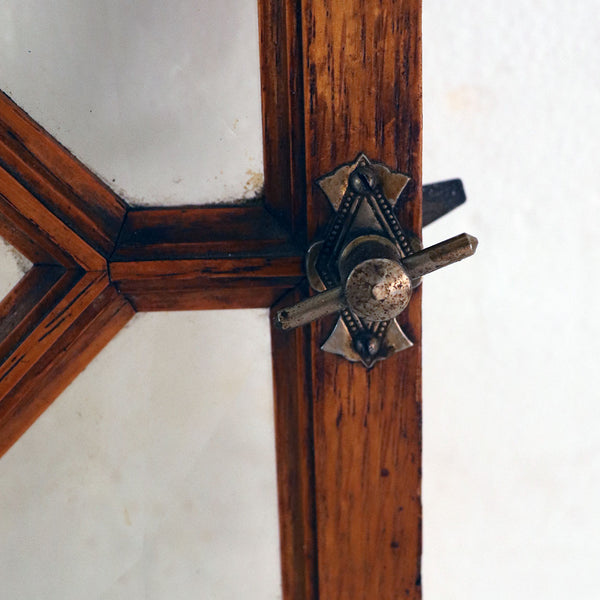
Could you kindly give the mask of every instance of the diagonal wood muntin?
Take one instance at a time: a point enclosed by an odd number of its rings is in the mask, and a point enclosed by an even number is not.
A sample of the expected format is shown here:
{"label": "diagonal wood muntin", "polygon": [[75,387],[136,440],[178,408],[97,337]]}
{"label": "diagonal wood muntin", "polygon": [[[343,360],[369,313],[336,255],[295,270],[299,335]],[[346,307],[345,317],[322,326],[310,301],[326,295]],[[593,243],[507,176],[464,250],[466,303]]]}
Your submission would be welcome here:
{"label": "diagonal wood muntin", "polygon": [[0,94],[0,234],[35,265],[0,304],[0,456],[8,449],[137,310],[165,310],[270,307],[280,295],[297,285],[302,276],[302,255],[286,231],[264,205],[143,209],[131,208],[4,94]]}

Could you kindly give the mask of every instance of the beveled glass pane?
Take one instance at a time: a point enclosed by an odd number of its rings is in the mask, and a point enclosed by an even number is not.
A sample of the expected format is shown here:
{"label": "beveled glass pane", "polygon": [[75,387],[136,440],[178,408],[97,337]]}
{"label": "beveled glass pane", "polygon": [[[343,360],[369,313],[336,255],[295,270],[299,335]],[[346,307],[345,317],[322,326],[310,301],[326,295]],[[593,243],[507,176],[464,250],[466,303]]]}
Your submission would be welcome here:
{"label": "beveled glass pane", "polygon": [[261,193],[263,177],[258,44],[257,3],[249,0],[177,0],[173,1],[67,0],[9,0],[0,4],[2,70],[0,76],[0,87],[24,109],[130,203],[146,205],[198,204],[252,198]]}
{"label": "beveled glass pane", "polygon": [[260,600],[280,598],[280,578],[275,453],[268,311],[264,310],[222,311],[138,314],[0,460],[0,578],[3,596],[25,600],[165,599]]}

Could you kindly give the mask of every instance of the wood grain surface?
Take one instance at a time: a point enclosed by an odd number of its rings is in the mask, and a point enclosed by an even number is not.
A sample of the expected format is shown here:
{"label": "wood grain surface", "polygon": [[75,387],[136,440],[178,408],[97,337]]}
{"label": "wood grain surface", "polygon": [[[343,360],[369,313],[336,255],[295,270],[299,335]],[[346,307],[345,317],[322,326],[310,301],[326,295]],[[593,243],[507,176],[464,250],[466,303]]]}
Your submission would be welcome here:
{"label": "wood grain surface", "polygon": [[119,241],[110,262],[110,278],[136,308],[143,311],[170,310],[197,310],[219,308],[249,308],[268,307],[289,288],[295,286],[302,278],[303,254],[292,241],[290,235],[262,204],[254,206],[210,207],[134,210],[128,213]]}
{"label": "wood grain surface", "polygon": [[108,276],[108,258],[113,252],[126,212],[126,204],[5,95],[0,92],[0,235],[35,264],[0,304],[0,455],[6,452],[56,397],[114,335],[134,313],[133,308],[111,283]]}
{"label": "wood grain surface", "polygon": [[[265,158],[265,205],[235,207],[128,210],[124,203],[5,96],[0,94],[0,234],[37,265],[0,305],[0,454],[10,446],[136,311],[285,305],[301,298],[302,258],[308,243],[321,235],[332,213],[315,180],[362,153],[412,177],[397,210],[402,224],[419,235],[421,226],[421,108],[420,3],[416,0],[295,0],[286,3],[259,1],[259,15]],[[399,321],[415,346],[369,369],[319,350],[332,325],[330,319],[291,333],[273,332],[273,363],[284,600],[420,599],[421,505],[421,328],[419,290]]]}
{"label": "wood grain surface", "polygon": [[298,17],[302,8],[298,0],[291,0],[287,2],[273,2],[266,0],[258,0],[261,77],[264,163],[265,184],[264,191],[266,204],[282,221],[294,239],[306,244],[306,220],[304,187],[305,183],[304,156],[304,111],[302,53],[302,20]]}
{"label": "wood grain surface", "polygon": [[[281,554],[282,600],[314,600],[318,598],[317,540],[314,477],[311,338],[309,327],[286,333],[272,327],[272,349]],[[287,227],[303,252],[307,249],[306,175],[304,165],[304,107],[301,3],[296,0],[288,2],[259,1],[259,20],[265,182],[265,203]],[[272,306],[272,318],[275,311],[300,299],[300,290],[294,290]]]}
{"label": "wood grain surface", "polygon": [[58,248],[53,254],[57,256],[59,251],[68,258],[67,266],[79,266],[87,270],[100,270],[106,267],[106,259],[92,247],[63,221],[50,210],[36,197],[16,179],[0,168],[0,188],[2,192],[2,199],[32,226],[28,229],[40,247],[48,246]]}
{"label": "wood grain surface", "polygon": [[[314,469],[314,449],[312,412],[311,341],[309,328],[301,328],[287,333],[273,327],[272,342],[278,484],[282,581],[283,600],[297,600],[318,598],[318,586],[316,521]],[[298,290],[284,296],[271,310],[271,319],[280,308],[302,299]]]}
{"label": "wood grain surface", "polygon": [[114,263],[145,261],[191,259],[206,256],[264,256],[275,253],[280,256],[299,254],[294,246],[288,231],[260,204],[253,205],[133,209],[129,210],[111,260]]}
{"label": "wood grain surface", "polygon": [[[377,365],[370,370],[318,349],[332,328],[331,318],[310,327],[309,352],[298,355],[298,332],[285,339],[276,331],[273,336],[276,405],[286,407],[291,400],[311,405],[305,417],[311,421],[313,442],[314,520],[308,518],[310,506],[296,507],[298,522],[315,522],[313,553],[304,549],[303,573],[317,567],[312,588],[297,580],[295,589],[287,589],[285,598],[372,599],[420,598],[421,510],[420,493],[421,471],[421,343],[420,293],[416,293],[400,321],[415,346]],[[373,160],[382,162],[412,177],[399,206],[399,219],[411,232],[421,233],[421,107],[420,2],[413,0],[386,2],[374,0],[300,0],[295,12],[302,35],[302,48],[288,68],[303,73],[303,116],[294,123],[303,127],[296,137],[305,141],[302,156],[293,156],[305,170],[305,183],[291,192],[288,210],[298,229],[305,226],[307,241],[321,236],[332,212],[327,201],[314,181],[364,152]],[[291,567],[288,552],[303,539],[298,531],[282,549],[284,582]],[[289,372],[297,369],[310,378],[310,385],[291,382]],[[298,29],[289,25],[279,31],[285,36]],[[280,73],[282,81],[290,74]]]}
{"label": "wood grain surface", "polygon": [[36,223],[31,221],[19,212],[17,208],[4,197],[4,190],[0,187],[0,236],[30,261],[34,264],[58,265],[76,268],[77,264],[70,255],[54,243],[52,239],[41,230]]}
{"label": "wood grain surface", "polygon": [[[126,211],[126,204],[59,143],[34,121],[7,96],[0,92],[0,173],[13,179],[29,193],[8,197],[18,209],[22,208],[21,202],[27,203],[27,214],[41,224],[41,230],[50,233],[50,226],[46,226],[44,220],[50,216],[61,222],[96,253],[105,258],[111,253]],[[88,258],[83,267],[92,268],[96,265]],[[3,182],[0,186],[6,196]]]}
{"label": "wood grain surface", "polygon": [[39,316],[35,325],[3,362],[0,368],[0,455],[7,451],[10,447],[73,379],[120,329],[134,313],[132,308],[110,283],[106,274],[97,272],[87,273],[65,270],[59,282],[48,292],[56,298],[47,302],[47,310]]}
{"label": "wood grain surface", "polygon": [[[390,600],[397,598],[420,599],[421,511],[420,493],[421,459],[420,294],[416,293],[401,321],[414,346],[366,371],[363,367],[319,350],[318,344],[329,334],[329,324],[314,325],[314,343],[312,347],[315,462],[319,580],[319,597]],[[329,214],[326,200],[314,184],[315,179],[333,170],[337,165],[353,160],[360,151],[412,177],[400,210],[400,221],[410,230],[420,234],[421,137],[420,1],[410,0],[391,2],[351,0],[343,2],[308,0],[302,4],[304,16],[307,204],[309,236],[320,231]]]}
{"label": "wood grain surface", "polygon": [[72,282],[80,277],[81,273],[77,271],[68,271],[61,267],[52,265],[35,265],[26,274],[0,303],[0,364],[2,364],[36,326],[47,312],[64,296]]}

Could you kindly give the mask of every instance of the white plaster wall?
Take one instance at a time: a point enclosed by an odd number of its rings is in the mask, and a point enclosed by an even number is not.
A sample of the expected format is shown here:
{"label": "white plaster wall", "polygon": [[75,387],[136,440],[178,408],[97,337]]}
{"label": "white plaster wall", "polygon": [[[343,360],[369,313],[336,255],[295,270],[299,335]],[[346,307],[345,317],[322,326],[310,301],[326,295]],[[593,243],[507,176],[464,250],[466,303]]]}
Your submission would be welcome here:
{"label": "white plaster wall", "polygon": [[557,600],[567,598],[594,600],[600,597],[600,399],[598,369],[600,350],[599,285],[595,267],[600,263],[600,188],[598,184],[600,145],[600,6],[593,0],[566,3],[557,1],[424,0],[424,173],[426,181],[462,176],[469,199],[467,204],[424,232],[428,244],[465,230],[481,239],[475,258],[428,277],[424,284],[424,546],[423,579],[425,600]]}
{"label": "white plaster wall", "polygon": [[268,310],[138,314],[0,460],[0,598],[24,600],[187,600],[194,598],[221,600],[275,600],[280,597],[279,551]]}
{"label": "white plaster wall", "polygon": [[3,0],[0,4],[0,87],[70,150],[132,204],[147,205],[199,204],[252,198],[261,193],[263,179],[257,17],[257,3],[253,0],[131,0],[124,2],[117,0]]}

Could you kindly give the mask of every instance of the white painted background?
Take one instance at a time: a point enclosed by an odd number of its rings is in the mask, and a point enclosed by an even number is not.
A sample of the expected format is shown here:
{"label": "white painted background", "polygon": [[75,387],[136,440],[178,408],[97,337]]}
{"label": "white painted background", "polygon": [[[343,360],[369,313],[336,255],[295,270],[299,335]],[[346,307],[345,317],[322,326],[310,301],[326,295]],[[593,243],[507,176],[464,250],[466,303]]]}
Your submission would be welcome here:
{"label": "white painted background", "polygon": [[0,461],[0,598],[10,600],[186,600],[194,598],[222,600],[257,599],[274,600],[280,597],[279,553],[273,429],[267,310],[259,311],[148,313],[135,317]]}
{"label": "white painted background", "polygon": [[[598,285],[594,266],[600,262],[600,196],[597,183],[600,123],[600,25],[597,2],[516,2],[424,0],[424,169],[426,181],[462,176],[470,202],[424,232],[428,244],[465,230],[481,238],[477,256],[431,277],[424,283],[424,541],[423,580],[425,600],[598,599],[597,573],[600,560],[600,429]],[[229,506],[219,513],[219,498],[228,498],[218,485],[208,505],[201,500],[207,487],[200,475],[215,476],[201,435],[193,436],[208,413],[227,432],[236,422],[221,402],[255,406],[269,388],[267,323],[265,312],[237,312],[232,317],[219,312],[139,315],[0,462],[0,580],[11,598],[159,598],[196,598],[206,573],[197,574],[203,518],[224,534]],[[216,109],[224,112],[217,164],[243,167],[219,179],[217,187],[191,165],[204,165],[202,154],[216,155],[213,144],[185,141],[186,122],[175,109],[181,100],[186,118],[207,100],[201,87],[217,70],[202,61],[208,39],[221,42],[217,55],[230,47],[214,18],[207,38],[198,35],[194,9],[209,10],[206,2],[176,2],[159,19],[159,2],[55,2],[50,6],[39,1],[0,4],[2,55],[0,84],[77,154],[132,199],[155,199],[158,203],[201,202],[213,196],[223,199],[254,193],[261,169],[258,106],[248,90],[241,109],[232,93]],[[222,440],[217,464],[233,465],[251,458],[231,481],[247,491],[247,512],[266,536],[252,542],[251,552],[271,555],[265,587],[235,595],[221,579],[216,551],[209,570],[222,597],[269,598],[277,595],[276,525],[273,515],[253,513],[252,494],[259,503],[274,502],[270,408],[263,406],[263,419]],[[237,339],[217,352],[206,340],[219,340],[233,317],[251,340],[236,355],[242,371],[235,381],[218,369],[218,353],[244,344]],[[256,68],[246,64],[236,82],[257,90]],[[167,358],[169,374],[180,368],[179,382],[167,389],[158,363]],[[240,115],[249,137],[237,148],[239,135],[225,135]],[[168,137],[170,168],[160,173],[161,146]],[[250,577],[253,557],[240,546],[239,563]],[[167,107],[157,98],[177,80],[179,87]],[[0,265],[15,281],[19,272],[7,255]],[[158,498],[170,516],[156,519],[151,498]],[[147,410],[143,431],[130,425]],[[231,386],[246,386],[255,395],[232,393]],[[157,138],[145,136],[149,121],[158,129]],[[105,77],[89,77],[90,60]],[[154,440],[164,440],[165,457],[162,461]],[[225,568],[232,567],[231,548],[225,549]],[[73,37],[67,31],[76,25],[86,32]],[[95,548],[83,545],[87,536],[98,541]],[[100,29],[109,22],[111,43]],[[48,71],[60,55],[58,74]],[[172,64],[189,67],[186,78]],[[117,134],[129,141],[110,144]]]}
{"label": "white painted background", "polygon": [[598,314],[600,241],[600,5],[592,0],[568,3],[556,1],[424,0],[424,173],[427,181],[460,175],[464,180],[469,203],[424,232],[427,244],[465,230],[481,238],[475,258],[429,277],[424,285],[424,591],[426,600],[551,600],[600,598],[600,385],[600,318]]}
{"label": "white painted background", "polygon": [[[275,600],[280,597],[279,541],[268,310],[141,314],[136,317],[0,461],[0,600],[187,600],[193,598],[224,600]],[[0,3],[0,87],[130,202],[137,204],[193,204],[255,197],[262,187],[262,150],[256,2],[246,0],[190,1],[132,1],[23,0]],[[6,293],[27,265],[1,247],[0,291]]]}
{"label": "white painted background", "polygon": [[130,0],[126,2],[119,0],[3,0],[0,4],[1,86],[25,109],[133,205],[182,205],[252,198],[261,192],[263,182],[257,18],[257,6],[253,0]]}

